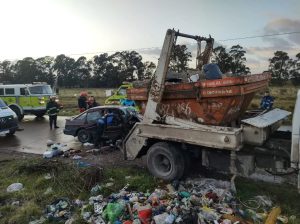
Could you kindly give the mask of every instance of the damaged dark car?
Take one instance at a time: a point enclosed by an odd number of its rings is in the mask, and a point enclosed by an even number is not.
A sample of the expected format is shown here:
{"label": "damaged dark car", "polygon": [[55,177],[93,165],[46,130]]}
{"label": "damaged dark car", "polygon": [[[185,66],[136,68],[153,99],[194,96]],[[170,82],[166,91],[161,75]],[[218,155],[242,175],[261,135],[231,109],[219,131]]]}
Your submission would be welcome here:
{"label": "damaged dark car", "polygon": [[66,119],[66,122],[64,130],[64,134],[73,136],[78,138],[81,143],[93,143],[93,133],[96,127],[96,123],[98,119],[104,116],[105,111],[109,111],[109,113],[113,114],[113,119],[112,124],[106,127],[101,138],[105,142],[109,141],[114,142],[125,137],[136,122],[140,122],[141,119],[136,111],[131,107],[109,106],[99,106],[90,109],[70,119]]}

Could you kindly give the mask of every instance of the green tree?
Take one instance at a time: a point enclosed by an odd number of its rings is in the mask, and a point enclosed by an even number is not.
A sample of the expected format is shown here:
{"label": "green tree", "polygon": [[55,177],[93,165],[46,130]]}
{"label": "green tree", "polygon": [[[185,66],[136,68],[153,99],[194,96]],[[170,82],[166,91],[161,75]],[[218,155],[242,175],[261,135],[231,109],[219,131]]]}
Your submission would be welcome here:
{"label": "green tree", "polygon": [[290,70],[290,76],[291,80],[294,85],[300,85],[300,53],[298,53],[295,60],[293,60]]}
{"label": "green tree", "polygon": [[35,60],[37,70],[36,79],[41,82],[46,82],[51,85],[53,85],[55,78],[55,76],[53,72],[54,58],[49,56],[44,56],[46,57],[42,57]]}
{"label": "green tree", "polygon": [[271,59],[269,59],[270,64],[269,65],[269,70],[270,70],[272,74],[272,78],[271,82],[277,84],[284,84],[289,78],[289,72],[291,65],[291,61],[290,63],[289,57],[287,53],[282,51],[276,51]]}
{"label": "green tree", "polygon": [[94,76],[92,77],[93,83],[92,81],[92,86],[97,87],[118,87],[125,79],[121,77],[120,76],[120,72],[118,68],[118,63],[113,61],[115,60],[112,55],[110,57],[108,54],[104,53],[93,57],[93,68]]}
{"label": "green tree", "polygon": [[83,55],[76,60],[74,67],[75,65],[75,73],[78,78],[79,83],[78,83],[80,87],[85,87],[86,89],[89,85],[89,81],[91,77],[92,65],[92,61],[88,61]]}
{"label": "green tree", "polygon": [[151,78],[154,74],[156,67],[156,66],[153,62],[147,61],[145,62],[144,63],[144,71],[143,76],[138,79],[140,80],[151,79]]}
{"label": "green tree", "polygon": [[212,62],[217,64],[219,67],[222,73],[226,73],[231,71],[231,66],[233,62],[232,57],[227,53],[225,48],[223,46],[219,46],[215,48],[214,47],[213,52],[215,57],[212,60]]}
{"label": "green tree", "polygon": [[0,62],[0,82],[3,83],[13,83],[14,81],[14,74],[13,67],[11,62],[7,60],[3,60],[5,61]]}
{"label": "green tree", "polygon": [[142,57],[138,52],[134,51],[123,51],[121,52],[116,52],[116,53],[112,55],[112,58],[114,65],[118,67],[119,72],[121,79],[125,79],[127,81],[133,81],[143,76],[144,69],[144,65],[142,61]]}
{"label": "green tree", "polygon": [[74,87],[78,86],[79,80],[79,78],[76,73],[75,68],[75,61],[74,59],[64,55],[65,54],[60,54],[62,55],[58,55],[55,59],[53,68],[56,72],[58,76],[58,82],[59,86],[70,87]]}
{"label": "green tree", "polygon": [[246,59],[245,55],[246,51],[242,49],[244,48],[243,47],[239,45],[235,45],[230,48],[229,54],[231,58],[231,65],[230,67],[233,74],[236,75],[245,74],[250,73],[250,69],[245,65],[246,61]]}
{"label": "green tree", "polygon": [[186,71],[188,67],[188,62],[191,61],[191,56],[192,58],[191,52],[188,52],[186,45],[174,45],[172,51],[170,59],[170,68],[174,71],[179,72]]}
{"label": "green tree", "polygon": [[38,72],[37,65],[34,59],[30,57],[27,57],[23,59],[16,62],[17,63],[13,66],[16,74],[15,73],[15,78],[14,82],[17,83],[25,83],[38,82]]}

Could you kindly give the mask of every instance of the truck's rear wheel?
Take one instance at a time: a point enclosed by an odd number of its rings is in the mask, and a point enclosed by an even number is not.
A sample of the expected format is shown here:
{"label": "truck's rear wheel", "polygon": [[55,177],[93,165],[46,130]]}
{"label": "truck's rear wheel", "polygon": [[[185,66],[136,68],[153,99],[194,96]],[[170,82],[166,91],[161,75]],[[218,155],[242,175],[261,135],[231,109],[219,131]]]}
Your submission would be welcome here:
{"label": "truck's rear wheel", "polygon": [[147,155],[147,166],[149,171],[155,176],[164,180],[169,181],[176,179],[180,179],[182,177],[184,170],[184,159],[180,151],[173,145],[169,143],[163,142],[158,142],[160,143],[156,143],[152,146],[150,148]]}

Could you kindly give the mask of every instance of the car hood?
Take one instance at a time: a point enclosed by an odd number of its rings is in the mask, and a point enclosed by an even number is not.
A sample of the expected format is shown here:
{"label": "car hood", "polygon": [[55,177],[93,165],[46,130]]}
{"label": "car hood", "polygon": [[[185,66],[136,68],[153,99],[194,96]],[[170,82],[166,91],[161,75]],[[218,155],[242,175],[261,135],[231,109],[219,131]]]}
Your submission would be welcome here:
{"label": "car hood", "polygon": [[14,112],[8,107],[0,107],[0,117],[12,116],[16,116]]}

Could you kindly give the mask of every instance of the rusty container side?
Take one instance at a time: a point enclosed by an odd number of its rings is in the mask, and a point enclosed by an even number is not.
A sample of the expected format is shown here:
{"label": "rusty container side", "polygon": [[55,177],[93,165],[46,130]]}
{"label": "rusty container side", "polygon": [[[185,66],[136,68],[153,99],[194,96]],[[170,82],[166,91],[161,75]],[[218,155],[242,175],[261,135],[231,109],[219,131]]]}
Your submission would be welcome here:
{"label": "rusty container side", "polygon": [[[270,77],[268,73],[264,73],[262,74],[254,75],[247,77],[243,77],[225,78],[221,80],[212,80],[194,83],[166,84],[162,100],[159,106],[158,113],[160,116],[168,115],[192,121],[203,124],[216,125],[227,125],[234,121],[238,120],[245,111],[253,98],[256,92],[266,88],[268,84]],[[132,88],[127,91],[128,98],[136,101],[141,108],[141,112],[144,113],[146,107],[148,96],[148,88]],[[229,84],[226,87],[225,83]]]}

